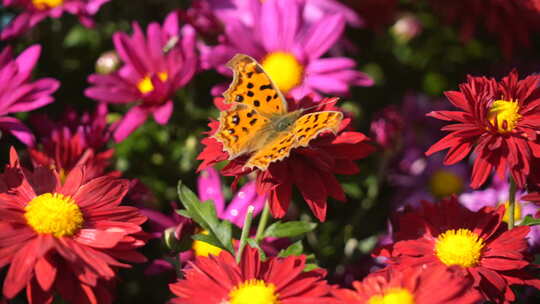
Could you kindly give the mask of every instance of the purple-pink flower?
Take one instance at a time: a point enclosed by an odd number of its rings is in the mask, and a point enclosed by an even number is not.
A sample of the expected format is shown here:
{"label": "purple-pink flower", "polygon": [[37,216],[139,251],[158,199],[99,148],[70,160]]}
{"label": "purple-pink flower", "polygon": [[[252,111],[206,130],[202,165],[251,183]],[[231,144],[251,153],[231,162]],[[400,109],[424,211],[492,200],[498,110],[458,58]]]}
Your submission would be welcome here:
{"label": "purple-pink flower", "polygon": [[[373,84],[373,80],[365,74],[357,70],[355,61],[349,58],[341,57],[321,58],[343,36],[345,25],[345,17],[340,13],[328,14],[316,21],[307,21],[304,15],[307,6],[301,1],[269,0],[263,2],[257,1],[251,1],[247,11],[251,15],[252,25],[247,21],[243,13],[224,21],[225,31],[221,44],[213,47],[209,46],[201,48],[201,59],[203,68],[216,68],[220,73],[231,75],[230,71],[225,67],[225,63],[237,53],[243,53],[251,56],[260,62],[281,91],[298,99],[313,92],[317,97],[321,94],[342,95],[347,95],[351,86],[369,86]],[[224,87],[216,87],[213,91],[214,95],[220,94]]]}
{"label": "purple-pink flower", "polygon": [[20,120],[7,116],[13,113],[30,111],[48,104],[55,100],[51,95],[59,88],[60,82],[51,78],[43,78],[32,82],[30,79],[31,73],[40,55],[41,50],[41,46],[37,45],[33,45],[25,50],[16,58],[14,58],[10,47],[7,47],[0,52],[0,129],[10,133],[29,146],[33,146],[36,141],[31,131]]}
{"label": "purple-pink flower", "polygon": [[10,39],[18,36],[30,29],[47,17],[58,18],[65,12],[72,14],[77,15],[81,23],[88,27],[92,27],[94,24],[91,16],[97,13],[102,5],[111,0],[3,0],[4,7],[15,7],[23,11],[13,19],[0,34],[0,40]]}
{"label": "purple-pink flower", "polygon": [[153,115],[156,122],[163,125],[167,123],[173,112],[173,97],[176,91],[190,81],[197,68],[197,58],[195,52],[195,31],[189,24],[180,28],[178,21],[178,12],[173,12],[167,16],[163,26],[154,22],[147,27],[146,36],[137,23],[133,23],[133,33],[130,37],[124,33],[117,33],[112,37],[117,52],[124,64],[118,71],[107,75],[93,74],[89,76],[88,81],[93,85],[85,90],[85,95],[101,102],[112,103],[137,103],[127,113],[118,124],[114,132],[114,140],[119,141],[124,139],[147,120],[148,115]]}

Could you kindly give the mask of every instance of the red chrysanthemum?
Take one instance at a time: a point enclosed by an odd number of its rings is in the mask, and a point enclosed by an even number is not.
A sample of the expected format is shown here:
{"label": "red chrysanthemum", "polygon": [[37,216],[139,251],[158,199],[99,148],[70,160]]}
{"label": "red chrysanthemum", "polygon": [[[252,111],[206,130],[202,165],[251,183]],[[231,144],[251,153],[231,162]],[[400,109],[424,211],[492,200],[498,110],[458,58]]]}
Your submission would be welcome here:
{"label": "red chrysanthemum", "polygon": [[28,150],[33,162],[37,166],[41,166],[53,168],[63,177],[73,168],[77,166],[84,165],[86,170],[86,178],[91,179],[106,174],[106,170],[110,164],[110,160],[114,153],[114,149],[107,149],[106,144],[112,138],[108,125],[106,121],[107,109],[105,105],[101,103],[93,114],[85,113],[79,116],[74,110],[68,109],[63,118],[59,121],[53,121],[48,117],[44,115],[38,115],[31,117],[31,124],[35,126],[39,137],[38,144]]}
{"label": "red chrysanthemum", "polygon": [[538,31],[540,14],[540,2],[537,0],[522,0],[518,1],[496,0],[487,1],[481,0],[456,0],[450,1],[430,0],[435,10],[440,13],[447,22],[460,24],[460,37],[466,41],[472,39],[478,25],[483,25],[489,33],[497,35],[503,52],[509,58],[517,47],[530,47],[530,36],[535,30]]}
{"label": "red chrysanthemum", "polygon": [[468,77],[467,83],[460,85],[460,91],[446,91],[445,95],[451,103],[462,111],[433,111],[426,115],[443,120],[457,123],[445,126],[440,130],[452,132],[430,147],[426,154],[429,155],[442,150],[449,149],[443,163],[449,165],[457,163],[467,156],[473,149],[476,156],[471,179],[471,187],[478,188],[485,182],[491,172],[495,170],[500,177],[504,178],[509,170],[517,185],[521,188],[525,187],[526,178],[530,171],[530,162],[533,157],[540,157],[540,146],[536,132],[540,131],[540,89],[538,85],[540,76],[529,76],[519,81],[517,71],[513,71],[499,82],[483,77]]}
{"label": "red chrysanthemum", "polygon": [[77,167],[71,170],[62,183],[57,172],[45,167],[37,167],[33,172],[21,167],[16,153],[12,148],[10,162],[0,179],[0,267],[10,264],[3,286],[3,293],[6,298],[12,298],[25,287],[29,303],[51,303],[55,294],[71,303],[112,303],[112,295],[110,289],[114,286],[115,268],[131,266],[119,261],[136,262],[145,262],[145,258],[135,250],[144,245],[145,239],[140,226],[146,219],[135,207],[118,206],[128,189],[128,181],[108,176],[103,176],[87,181],[84,167]]}
{"label": "red chrysanthemum", "polygon": [[[279,162],[271,163],[266,171],[257,171],[257,192],[261,195],[268,194],[271,211],[274,217],[283,217],[288,209],[292,193],[292,186],[296,185],[315,216],[321,221],[325,220],[328,196],[341,201],[345,201],[345,194],[334,174],[345,174],[350,175],[358,173],[359,169],[354,160],[365,158],[375,150],[372,145],[368,144],[369,138],[362,133],[347,130],[351,122],[351,118],[344,118],[337,134],[325,133],[311,141],[308,147],[297,148],[292,150],[290,156]],[[204,150],[199,154],[198,159],[203,161],[197,170],[202,170],[215,163],[228,159],[228,154],[224,152],[222,144],[212,137],[219,127],[219,121],[211,121],[208,126],[212,129],[206,134],[210,135],[203,139]],[[305,113],[323,111],[340,111],[335,105],[337,98],[327,99],[317,103],[310,98],[305,98],[299,101],[289,100],[289,111],[312,108]],[[248,158],[244,155],[232,160],[222,171],[223,175],[240,177],[252,172],[243,168]],[[217,102],[218,107],[223,110],[223,106]]]}
{"label": "red chrysanthemum", "polygon": [[473,283],[471,279],[464,278],[459,274],[460,269],[440,267],[423,268],[418,267],[416,268],[408,268],[401,271],[392,268],[373,273],[368,276],[361,282],[357,281],[353,283],[354,290],[344,289],[337,289],[333,291],[334,296],[343,304],[385,303],[422,304],[472,304],[477,303],[481,298],[479,294],[468,292]]}
{"label": "red chrysanthemum", "polygon": [[444,266],[449,267],[461,267],[467,275],[473,278],[474,283],[473,287],[482,294],[485,299],[497,303],[508,303],[516,299],[510,285],[529,285],[540,289],[540,279],[535,278],[530,271],[534,267],[531,263],[527,252],[528,248],[526,237],[530,229],[527,225],[508,230],[506,223],[502,221],[505,209],[503,205],[496,209],[486,207],[476,212],[471,211],[459,204],[456,198],[452,197],[435,204],[424,201],[419,209],[411,212],[406,212],[400,215],[394,228],[396,242],[381,250],[380,254],[389,258],[390,267],[401,269],[409,267],[422,267],[427,268]]}
{"label": "red chrysanthemum", "polygon": [[170,285],[170,289],[178,298],[173,299],[173,303],[192,304],[215,304],[228,303],[232,304],[245,303],[274,303],[287,304],[310,303],[330,303],[330,287],[323,278],[327,272],[321,269],[317,269],[305,272],[306,256],[292,256],[284,258],[270,257],[265,261],[261,261],[257,250],[248,246],[243,253],[241,261],[238,265],[234,258],[229,252],[223,251],[218,256],[198,257],[184,269],[185,278],[175,283]]}

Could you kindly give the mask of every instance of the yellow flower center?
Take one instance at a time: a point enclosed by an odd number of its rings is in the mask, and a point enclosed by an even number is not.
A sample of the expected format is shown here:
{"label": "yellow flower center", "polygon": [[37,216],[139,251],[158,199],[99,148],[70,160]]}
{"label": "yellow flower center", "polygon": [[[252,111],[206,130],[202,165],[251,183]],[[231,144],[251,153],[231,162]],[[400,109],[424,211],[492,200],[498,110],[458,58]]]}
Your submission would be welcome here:
{"label": "yellow flower center", "polygon": [[[520,203],[516,201],[515,203],[514,214],[514,220],[515,222],[519,222],[521,220],[522,216],[522,208]],[[507,223],[509,223],[509,217],[510,219],[509,210],[509,202],[507,201],[504,203],[505,207],[505,213],[503,217],[503,221],[504,221]]]}
{"label": "yellow flower center", "polygon": [[368,304],[415,304],[414,296],[407,289],[399,288],[392,288],[385,291],[384,295],[374,295],[368,300]]}
{"label": "yellow flower center", "polygon": [[[142,94],[145,94],[150,92],[154,90],[154,86],[150,77],[151,76],[145,76],[137,85],[137,87]],[[160,73],[158,73],[158,78],[163,82],[165,82],[168,78],[168,74],[164,72]]]}
{"label": "yellow flower center", "polygon": [[267,55],[262,61],[262,65],[264,69],[270,77],[282,92],[286,93],[302,83],[304,67],[299,63],[295,56],[287,52],[275,52]]}
{"label": "yellow flower center", "polygon": [[[196,256],[202,256],[206,257],[209,255],[213,255],[217,256],[223,250],[220,248],[210,244],[203,241],[195,240],[192,245],[192,249],[194,250]],[[210,233],[206,230],[204,230],[200,233],[203,234],[207,235]]]}
{"label": "yellow flower center", "polygon": [[278,297],[279,295],[275,293],[275,287],[272,283],[266,284],[265,281],[252,279],[244,282],[234,287],[229,294],[229,304],[279,304]]}
{"label": "yellow flower center", "polygon": [[481,256],[484,245],[484,240],[476,234],[467,229],[461,229],[455,230],[451,229],[446,231],[437,237],[435,248],[435,253],[441,262],[448,266],[457,265],[464,267],[472,267],[478,264]]}
{"label": "yellow flower center", "polygon": [[499,133],[506,133],[511,131],[515,128],[518,121],[521,117],[519,113],[519,106],[517,101],[496,100],[492,104],[488,112],[488,119],[492,126],[496,127]]}
{"label": "yellow flower center", "polygon": [[28,224],[39,234],[51,234],[56,237],[69,236],[73,235],[81,228],[84,221],[83,215],[79,207],[71,197],[56,193],[46,193],[33,198],[26,206],[24,215]]}
{"label": "yellow flower center", "polygon": [[63,4],[64,0],[32,0],[32,3],[36,9],[40,10],[44,10],[56,7]]}
{"label": "yellow flower center", "polygon": [[429,187],[432,194],[437,197],[440,198],[459,193],[463,190],[463,180],[456,174],[452,172],[445,170],[437,170],[431,177],[429,183]]}

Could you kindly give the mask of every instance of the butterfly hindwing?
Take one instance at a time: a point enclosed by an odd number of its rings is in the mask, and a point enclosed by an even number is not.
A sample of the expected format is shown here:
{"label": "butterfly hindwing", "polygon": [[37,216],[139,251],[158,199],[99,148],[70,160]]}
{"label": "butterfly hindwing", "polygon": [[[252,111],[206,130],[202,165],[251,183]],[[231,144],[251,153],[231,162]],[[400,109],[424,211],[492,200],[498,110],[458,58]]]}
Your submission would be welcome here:
{"label": "butterfly hindwing", "polygon": [[298,118],[288,130],[283,132],[279,132],[276,136],[272,136],[270,141],[266,143],[249,158],[245,166],[249,168],[256,167],[261,170],[266,170],[271,163],[279,161],[289,156],[291,150],[298,147],[304,147],[308,146],[310,141],[326,131],[337,132],[341,123],[343,113],[336,111],[324,111],[306,114]]}
{"label": "butterfly hindwing", "polygon": [[266,73],[260,64],[256,60],[249,56],[241,54],[237,54],[226,64],[234,71],[234,76],[233,81],[227,91],[224,91],[225,103],[242,103],[254,107],[261,115],[268,116],[287,113],[287,104],[285,99],[277,87]]}
{"label": "butterfly hindwing", "polygon": [[294,123],[292,132],[296,135],[296,139],[294,147],[304,147],[308,146],[310,141],[315,138],[321,133],[327,131],[332,131],[333,133],[337,133],[343,117],[342,113],[338,111],[324,111],[320,112],[315,112],[303,115]]}

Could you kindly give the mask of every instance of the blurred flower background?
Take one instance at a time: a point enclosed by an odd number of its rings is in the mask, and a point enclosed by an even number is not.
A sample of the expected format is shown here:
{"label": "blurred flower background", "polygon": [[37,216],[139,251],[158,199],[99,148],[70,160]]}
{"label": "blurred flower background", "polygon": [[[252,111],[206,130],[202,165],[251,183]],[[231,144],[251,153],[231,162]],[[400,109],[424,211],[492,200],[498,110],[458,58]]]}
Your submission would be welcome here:
{"label": "blurred flower background", "polygon": [[[540,1],[531,0],[453,0],[163,0],[141,1],[109,0],[0,0],[0,158],[3,164],[10,163],[10,147],[15,146],[23,165],[34,169],[33,176],[47,170],[47,179],[62,184],[68,176],[82,184],[101,178],[122,184],[122,194],[114,208],[139,208],[135,223],[145,230],[126,232],[125,238],[136,235],[124,254],[141,263],[116,265],[119,269],[93,279],[106,282],[95,286],[78,277],[82,288],[88,284],[103,298],[114,297],[114,303],[165,303],[174,296],[167,285],[175,282],[181,266],[198,256],[222,251],[190,237],[195,233],[209,233],[173,209],[179,208],[177,181],[197,190],[200,201],[213,200],[218,218],[231,221],[238,233],[250,205],[255,207],[255,215],[265,214],[264,201],[276,202],[269,208],[287,220],[317,223],[317,230],[308,232],[302,242],[307,264],[315,263],[326,270],[330,284],[356,288],[355,293],[368,298],[371,294],[359,284],[370,272],[383,268],[386,256],[372,256],[373,249],[399,245],[404,240],[390,223],[396,215],[424,206],[421,201],[435,202],[452,195],[464,214],[475,214],[484,207],[508,206],[508,173],[501,169],[502,178],[490,176],[470,187],[475,156],[449,166],[444,165],[444,152],[427,157],[424,153],[447,133],[439,130],[449,122],[425,116],[428,112],[455,110],[443,93],[460,90],[469,75],[500,80],[517,68],[520,80],[540,72]],[[293,106],[317,105],[319,110],[343,110],[345,117],[337,138],[318,137],[311,149],[296,149],[287,160],[262,173],[242,171],[242,162],[223,162],[227,157],[211,136],[224,105],[221,95],[232,80],[232,73],[224,64],[237,53],[244,53],[258,60]],[[538,202],[528,202],[526,189],[519,190],[515,221],[539,214]],[[272,262],[279,251],[302,238],[287,240],[266,237],[260,245]],[[538,226],[520,230],[521,246],[527,234],[530,254],[539,253],[540,237]],[[518,303],[539,303],[540,293],[527,286],[516,290]],[[514,93],[531,101],[531,108],[535,108],[537,82]],[[199,285],[185,282],[173,284],[174,295],[201,294],[186,287]],[[11,259],[0,250],[0,281],[5,281]],[[26,283],[20,283],[8,293],[15,304],[27,301],[25,292],[15,295]],[[515,165],[520,185],[533,176],[537,163],[531,161],[531,174]],[[414,277],[454,278],[448,272],[438,271],[430,275],[412,271]],[[465,288],[458,283],[440,297],[455,297]],[[347,303],[355,303],[353,292],[334,292]],[[331,293],[323,286],[307,295],[325,298]],[[381,285],[404,280],[385,273]],[[211,268],[234,259],[224,253]],[[316,104],[328,97],[340,97],[338,103]],[[428,283],[414,290],[424,298]],[[497,222],[509,222],[499,207]],[[362,286],[374,285],[377,280],[371,275]],[[464,303],[477,301],[478,294],[471,294]],[[0,191],[13,186],[2,179]],[[505,291],[514,277],[505,275]],[[13,182],[14,177],[3,171],[3,179]],[[318,285],[324,271],[315,271]],[[294,292],[284,288],[284,299]],[[73,178],[81,166],[85,173]],[[499,296],[485,292],[495,302]],[[112,244],[102,251],[126,244]],[[27,286],[37,286],[34,278]],[[254,248],[245,255],[255,256]]]}

